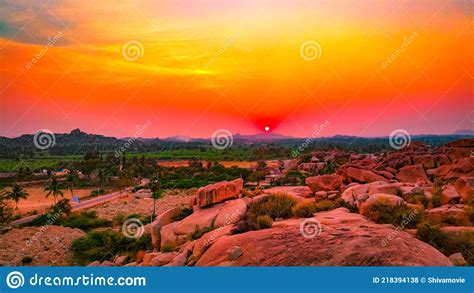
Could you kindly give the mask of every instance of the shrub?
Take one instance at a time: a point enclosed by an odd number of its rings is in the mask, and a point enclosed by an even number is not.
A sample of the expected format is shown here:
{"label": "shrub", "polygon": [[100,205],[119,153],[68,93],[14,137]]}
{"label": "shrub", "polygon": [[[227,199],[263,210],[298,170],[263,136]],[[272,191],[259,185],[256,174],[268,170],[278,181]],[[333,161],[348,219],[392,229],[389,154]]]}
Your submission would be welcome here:
{"label": "shrub", "polygon": [[296,204],[296,200],[291,197],[290,195],[282,193],[278,193],[261,199],[254,203],[250,204],[248,211],[248,213],[253,214],[257,216],[262,215],[266,215],[270,216],[273,220],[277,218],[290,218],[292,215],[292,209]]}
{"label": "shrub", "polygon": [[121,213],[117,213],[113,218],[114,224],[118,226],[120,226],[124,223],[127,218],[126,218],[125,214]]}
{"label": "shrub", "polygon": [[237,225],[233,232],[236,233],[242,233],[247,231],[263,229],[271,227],[274,219],[281,218],[290,218],[293,214],[293,208],[296,204],[296,201],[290,196],[286,194],[280,193],[263,198],[249,205],[246,215],[243,218]]}
{"label": "shrub", "polygon": [[63,226],[73,228],[78,228],[86,232],[92,229],[102,227],[108,227],[112,226],[112,222],[108,220],[104,219],[97,218],[96,212],[92,211],[88,212],[86,211],[79,214],[73,214],[59,224]]}
{"label": "shrub", "polygon": [[136,252],[140,250],[147,250],[151,249],[151,243],[150,236],[144,236],[139,239],[127,238],[122,233],[109,230],[104,231],[93,231],[80,238],[76,239],[72,242],[71,249],[73,256],[72,260],[74,264],[85,265],[96,260],[112,260],[115,255],[128,255],[133,259],[134,259]]}
{"label": "shrub", "polygon": [[24,256],[26,257],[23,257],[21,261],[22,265],[27,265],[32,263],[33,259],[33,258],[29,256]]}
{"label": "shrub", "polygon": [[333,209],[334,209],[334,205],[335,205],[333,201],[330,200],[326,200],[325,199],[315,202],[315,203],[316,212],[327,211]]}
{"label": "shrub", "polygon": [[370,205],[367,209],[365,215],[369,219],[380,224],[390,224],[404,228],[414,228],[422,220],[423,216],[423,212],[413,208],[409,207],[405,205],[391,206],[387,201],[383,200],[377,200],[374,204]]}
{"label": "shrub", "polygon": [[58,201],[55,205],[51,206],[50,211],[47,213],[38,216],[28,223],[24,224],[26,226],[33,226],[56,225],[61,225],[61,222],[72,212],[72,208],[68,199],[63,199]]}
{"label": "shrub", "polygon": [[460,233],[456,235],[450,236],[442,231],[439,227],[431,225],[427,223],[423,223],[418,225],[416,235],[417,238],[429,244],[437,249],[447,256],[451,255],[451,254],[460,252],[466,260],[469,266],[474,265],[474,233],[470,231],[465,231]]}
{"label": "shrub", "polygon": [[247,197],[252,198],[261,194],[263,194],[263,191],[258,185],[254,190],[244,189],[243,188],[241,192],[244,197]]}
{"label": "shrub", "polygon": [[175,221],[179,221],[187,217],[193,213],[193,209],[189,208],[185,208],[181,209],[179,214],[173,217],[172,218],[173,222]]}
{"label": "shrub", "polygon": [[404,200],[409,203],[414,204],[419,204],[425,206],[423,207],[427,207],[430,201],[423,193],[413,192],[415,193],[410,193],[404,196]]}
{"label": "shrub", "polygon": [[301,202],[303,203],[299,203],[294,207],[293,208],[293,213],[296,217],[303,218],[308,218],[313,216],[313,215],[316,211],[316,206],[314,202]]}
{"label": "shrub", "polygon": [[358,207],[354,205],[352,205],[341,198],[340,198],[334,202],[334,206],[333,207],[334,209],[342,207],[346,208],[352,213],[358,213]]}
{"label": "shrub", "polygon": [[176,247],[175,246],[170,244],[166,244],[166,245],[161,246],[161,252],[172,252],[174,251]]}
{"label": "shrub", "polygon": [[192,233],[188,235],[189,240],[192,241],[201,238],[204,234],[209,232],[213,230],[215,228],[213,227],[206,227],[202,229],[199,229],[197,226],[196,228]]}
{"label": "shrub", "polygon": [[441,200],[441,196],[443,189],[443,183],[439,180],[437,178],[434,182],[432,193],[432,196],[430,201],[433,208],[438,207],[442,205]]}

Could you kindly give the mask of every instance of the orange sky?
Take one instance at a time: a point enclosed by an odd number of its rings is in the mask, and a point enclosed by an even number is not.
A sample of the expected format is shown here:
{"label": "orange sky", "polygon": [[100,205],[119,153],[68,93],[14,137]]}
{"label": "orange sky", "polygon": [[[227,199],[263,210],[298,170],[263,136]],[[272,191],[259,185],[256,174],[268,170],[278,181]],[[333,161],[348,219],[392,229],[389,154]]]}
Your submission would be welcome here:
{"label": "orange sky", "polygon": [[[87,132],[118,136],[133,136],[137,126],[151,121],[151,126],[143,133],[144,137],[161,137],[177,135],[208,137],[218,128],[247,134],[261,132],[265,126],[280,134],[309,137],[317,126],[328,120],[329,125],[320,135],[346,134],[364,136],[385,136],[395,129],[405,129],[412,133],[451,133],[458,129],[474,129],[473,68],[473,28],[472,1],[161,1],[55,1],[46,5],[33,1],[7,1],[0,3],[0,136],[15,136],[47,128],[55,132],[68,132],[77,127]],[[320,56],[313,60],[302,55],[301,46],[311,40]],[[138,59],[122,50],[128,41],[138,44]]]}

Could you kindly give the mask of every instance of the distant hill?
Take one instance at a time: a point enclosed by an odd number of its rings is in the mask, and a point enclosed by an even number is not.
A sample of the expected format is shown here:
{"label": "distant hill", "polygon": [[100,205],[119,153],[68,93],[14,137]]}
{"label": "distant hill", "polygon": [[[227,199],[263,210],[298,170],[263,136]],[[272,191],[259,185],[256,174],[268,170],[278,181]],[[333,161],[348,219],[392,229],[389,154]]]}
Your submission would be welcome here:
{"label": "distant hill", "polygon": [[474,136],[474,130],[464,129],[459,129],[461,130],[457,130],[452,134],[459,135],[465,135]]}

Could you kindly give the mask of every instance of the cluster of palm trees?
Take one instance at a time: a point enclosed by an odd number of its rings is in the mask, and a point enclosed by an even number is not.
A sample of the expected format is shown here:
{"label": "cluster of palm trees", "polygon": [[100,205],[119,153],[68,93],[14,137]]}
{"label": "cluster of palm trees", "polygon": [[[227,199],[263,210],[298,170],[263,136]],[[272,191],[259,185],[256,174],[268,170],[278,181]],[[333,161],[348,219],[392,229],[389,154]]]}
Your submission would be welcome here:
{"label": "cluster of palm trees", "polygon": [[[73,197],[74,189],[77,184],[79,179],[77,170],[72,170],[68,172],[65,178],[64,183],[59,180],[53,173],[49,175],[45,185],[44,190],[46,193],[46,198],[52,195],[53,199],[55,205],[59,196],[64,197],[63,189],[68,189],[71,194],[71,198]],[[29,194],[22,186],[17,183],[14,183],[10,191],[0,190],[0,199],[7,199],[15,201],[15,209],[18,210],[18,204],[20,200],[28,198]]]}

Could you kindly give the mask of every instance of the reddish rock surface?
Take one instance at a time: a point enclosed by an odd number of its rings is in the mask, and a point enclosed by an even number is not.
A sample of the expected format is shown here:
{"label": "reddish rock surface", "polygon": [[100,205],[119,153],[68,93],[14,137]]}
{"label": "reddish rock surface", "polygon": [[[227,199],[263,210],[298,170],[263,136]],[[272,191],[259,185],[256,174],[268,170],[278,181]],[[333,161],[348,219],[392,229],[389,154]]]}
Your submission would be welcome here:
{"label": "reddish rock surface", "polygon": [[474,198],[474,177],[460,177],[460,178],[456,180],[455,185],[456,190],[463,200],[463,201],[468,202]]}
{"label": "reddish rock surface", "polygon": [[419,165],[414,165],[406,166],[400,169],[396,176],[397,179],[402,182],[415,183],[421,182],[422,183],[430,183],[430,180],[429,180],[425,171],[422,165],[418,164]]}
{"label": "reddish rock surface", "polygon": [[203,207],[235,198],[238,198],[243,186],[243,180],[241,178],[231,181],[225,181],[212,184],[206,186],[198,189],[196,197],[198,206]]}
{"label": "reddish rock surface", "polygon": [[[434,248],[404,232],[397,232],[392,225],[380,225],[366,220],[363,216],[350,213],[344,208],[316,214],[313,219],[321,223],[323,230],[320,235],[312,238],[304,238],[300,232],[300,225],[304,219],[287,220],[275,223],[273,228],[249,232],[242,234],[221,237],[207,250],[197,262],[197,266],[217,266],[221,265],[234,266],[448,266],[452,265],[448,258]],[[236,246],[242,248],[242,255],[234,260],[229,260],[229,251]],[[392,239],[387,241],[388,235],[392,235]]]}
{"label": "reddish rock surface", "polygon": [[356,182],[365,183],[377,181],[386,181],[388,180],[384,177],[376,174],[374,172],[362,169],[358,169],[353,167],[350,167],[345,170],[345,177],[347,181],[351,182],[356,181]]}
{"label": "reddish rock surface", "polygon": [[311,177],[306,178],[305,182],[307,186],[309,186],[312,192],[314,193],[320,191],[328,191],[337,190],[342,184],[342,180],[343,178],[339,175],[334,174],[330,175],[323,175]]}

